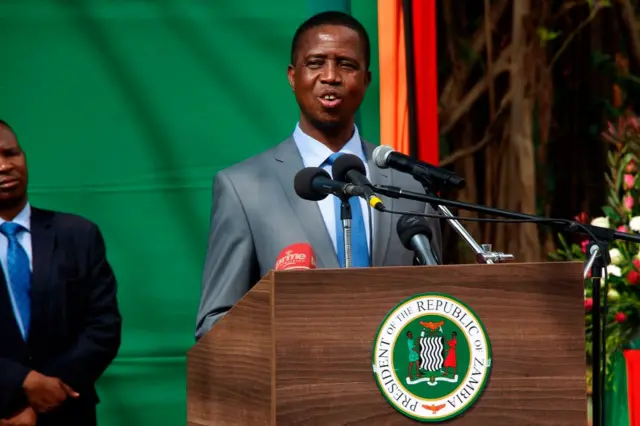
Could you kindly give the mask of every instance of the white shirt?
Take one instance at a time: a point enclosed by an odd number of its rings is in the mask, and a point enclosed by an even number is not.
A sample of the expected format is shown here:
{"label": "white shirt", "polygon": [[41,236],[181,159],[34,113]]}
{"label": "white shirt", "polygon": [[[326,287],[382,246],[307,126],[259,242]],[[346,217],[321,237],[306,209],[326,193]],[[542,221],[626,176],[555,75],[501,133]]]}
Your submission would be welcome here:
{"label": "white shirt", "polygon": [[[33,262],[30,226],[31,209],[28,202],[22,211],[11,221],[20,225],[25,229],[18,233],[17,238],[18,241],[25,251],[30,261],[30,269],[33,270]],[[7,263],[8,238],[4,234],[0,233],[0,262],[3,270],[8,292],[11,302],[16,320],[23,336],[26,334],[17,307],[10,280]],[[0,218],[0,225],[6,222],[4,219]]]}
{"label": "white shirt", "polygon": [[[331,166],[328,164],[323,164],[334,152],[325,145],[303,132],[298,123],[293,135],[294,140],[302,158],[305,167],[321,167],[332,175]],[[334,204],[334,196],[330,195],[324,199],[317,202],[326,227],[337,254],[336,218]],[[339,152],[353,154],[360,158],[364,163],[367,173],[367,177],[369,177],[369,170],[357,126],[354,126],[354,132],[351,138],[343,147]],[[369,223],[374,218],[370,216],[369,206],[364,199],[360,198],[360,203],[362,209],[367,239],[367,245],[370,251],[371,243],[371,239]]]}

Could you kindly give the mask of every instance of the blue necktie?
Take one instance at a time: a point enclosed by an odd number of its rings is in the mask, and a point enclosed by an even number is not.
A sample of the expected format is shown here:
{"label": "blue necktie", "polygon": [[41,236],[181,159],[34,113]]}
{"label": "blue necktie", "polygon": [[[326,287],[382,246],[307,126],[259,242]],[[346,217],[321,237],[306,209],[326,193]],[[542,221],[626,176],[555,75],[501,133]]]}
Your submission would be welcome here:
{"label": "blue necktie", "polygon": [[29,258],[17,239],[17,234],[24,229],[21,225],[11,222],[5,222],[0,227],[0,232],[8,238],[7,259],[7,266],[10,284],[19,317],[19,322],[22,326],[21,331],[25,340],[27,339],[30,323],[30,317],[31,303],[30,292],[31,274]]}
{"label": "blue necktie", "polygon": [[[351,207],[352,217],[351,226],[352,267],[366,267],[370,266],[370,259],[364,220],[363,214],[359,198],[357,197],[350,197],[349,202]],[[336,230],[337,254],[341,267],[345,267],[345,259],[343,237],[343,230],[340,213],[341,209],[341,202],[338,197],[334,197],[334,207],[336,222]],[[328,158],[327,162],[331,165],[343,153],[334,153]]]}

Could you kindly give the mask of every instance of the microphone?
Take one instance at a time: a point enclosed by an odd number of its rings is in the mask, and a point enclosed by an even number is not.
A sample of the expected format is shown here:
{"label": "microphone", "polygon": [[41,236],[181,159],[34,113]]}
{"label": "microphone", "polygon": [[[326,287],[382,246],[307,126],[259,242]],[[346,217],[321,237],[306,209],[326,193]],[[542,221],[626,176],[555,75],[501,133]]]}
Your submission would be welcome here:
{"label": "microphone", "polygon": [[433,186],[439,188],[448,186],[459,189],[465,187],[465,182],[463,178],[458,175],[443,168],[437,167],[433,165],[415,160],[404,154],[399,153],[389,146],[381,145],[374,149],[373,154],[373,158],[376,165],[380,168],[384,169],[389,167],[398,171],[411,174],[417,180],[423,184]]}
{"label": "microphone", "polygon": [[360,187],[363,192],[362,197],[367,200],[370,206],[379,211],[385,211],[386,208],[380,199],[374,193],[371,182],[366,178],[366,169],[363,162],[356,155],[350,154],[343,154],[336,159],[332,167],[332,173],[335,180],[352,183]]}
{"label": "microphone", "polygon": [[341,197],[345,195],[352,196],[364,196],[363,189],[354,185],[336,181],[332,179],[329,173],[324,169],[317,167],[307,167],[297,172],[294,178],[294,188],[297,195],[304,199],[312,201],[318,201],[324,199],[328,194],[332,194]]}
{"label": "microphone", "polygon": [[307,243],[294,243],[283,249],[278,256],[274,269],[277,271],[284,270],[303,270],[316,269],[316,259],[311,245]]}
{"label": "microphone", "polygon": [[415,252],[417,260],[419,265],[440,265],[434,254],[431,248],[430,241],[432,237],[432,230],[428,225],[426,220],[422,217],[410,215],[402,215],[397,223],[397,232],[400,240],[404,247]]}

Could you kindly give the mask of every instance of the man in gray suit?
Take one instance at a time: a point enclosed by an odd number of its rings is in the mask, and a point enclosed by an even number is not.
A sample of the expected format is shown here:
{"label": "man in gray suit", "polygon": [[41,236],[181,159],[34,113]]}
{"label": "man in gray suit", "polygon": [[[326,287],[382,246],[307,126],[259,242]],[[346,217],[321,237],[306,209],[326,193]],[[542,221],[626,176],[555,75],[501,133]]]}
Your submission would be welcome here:
{"label": "man in gray suit", "polygon": [[[375,184],[398,186],[408,190],[421,192],[422,188],[411,176],[389,169],[379,170],[372,161],[374,145],[361,139],[354,118],[370,82],[370,43],[365,28],[351,16],[337,12],[326,12],[314,16],[300,26],[293,38],[288,78],[300,109],[300,118],[292,136],[272,149],[217,173],[213,187],[213,201],[208,249],[204,269],[202,290],[195,337],[200,338],[273,267],[281,250],[293,243],[308,242],[314,250],[318,268],[339,268],[341,263],[338,257],[340,222],[335,212],[333,195],[317,202],[301,199],[294,191],[293,181],[297,172],[304,167],[322,167],[331,172],[330,156],[338,152],[354,154],[361,158],[366,167],[369,180]],[[352,237],[355,257],[357,243],[364,248],[359,266],[412,266],[414,254],[403,247],[394,229],[398,217],[374,210],[369,219],[366,201],[353,198],[354,229]],[[380,197],[388,209],[435,212],[423,203]],[[438,220],[431,220],[433,235],[430,245],[441,259],[441,234]],[[365,248],[372,247],[372,254]]]}

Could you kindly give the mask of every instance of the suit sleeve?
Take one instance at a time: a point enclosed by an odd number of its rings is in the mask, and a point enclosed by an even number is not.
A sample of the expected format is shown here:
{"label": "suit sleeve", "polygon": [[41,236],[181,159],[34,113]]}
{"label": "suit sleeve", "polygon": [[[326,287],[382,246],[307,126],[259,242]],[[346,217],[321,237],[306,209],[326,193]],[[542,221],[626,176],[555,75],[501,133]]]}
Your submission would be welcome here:
{"label": "suit sleeve", "polygon": [[202,281],[201,296],[196,325],[196,340],[205,335],[225,313],[247,293],[259,278],[258,265],[251,230],[242,204],[233,184],[225,172],[221,171],[216,176],[213,187],[213,201],[210,219],[210,228]]}
{"label": "suit sleeve", "polygon": [[[440,219],[430,218],[429,220],[429,224],[432,232],[432,236],[430,240],[431,247],[434,254],[439,264],[443,264],[442,253],[442,232],[440,223]],[[440,213],[431,205],[427,204],[425,209],[425,213],[435,215]]]}
{"label": "suit sleeve", "polygon": [[22,391],[22,385],[30,369],[17,362],[0,357],[0,419],[9,417],[13,415],[27,404],[26,400]]}
{"label": "suit sleeve", "polygon": [[105,244],[98,227],[94,225],[89,233],[91,242],[88,256],[90,267],[90,274],[88,283],[91,287],[89,293],[87,313],[83,329],[74,345],[46,366],[41,373],[59,378],[78,392],[91,387],[104,372],[116,356],[121,342],[121,320],[117,300],[117,282],[111,267],[107,261]]}

